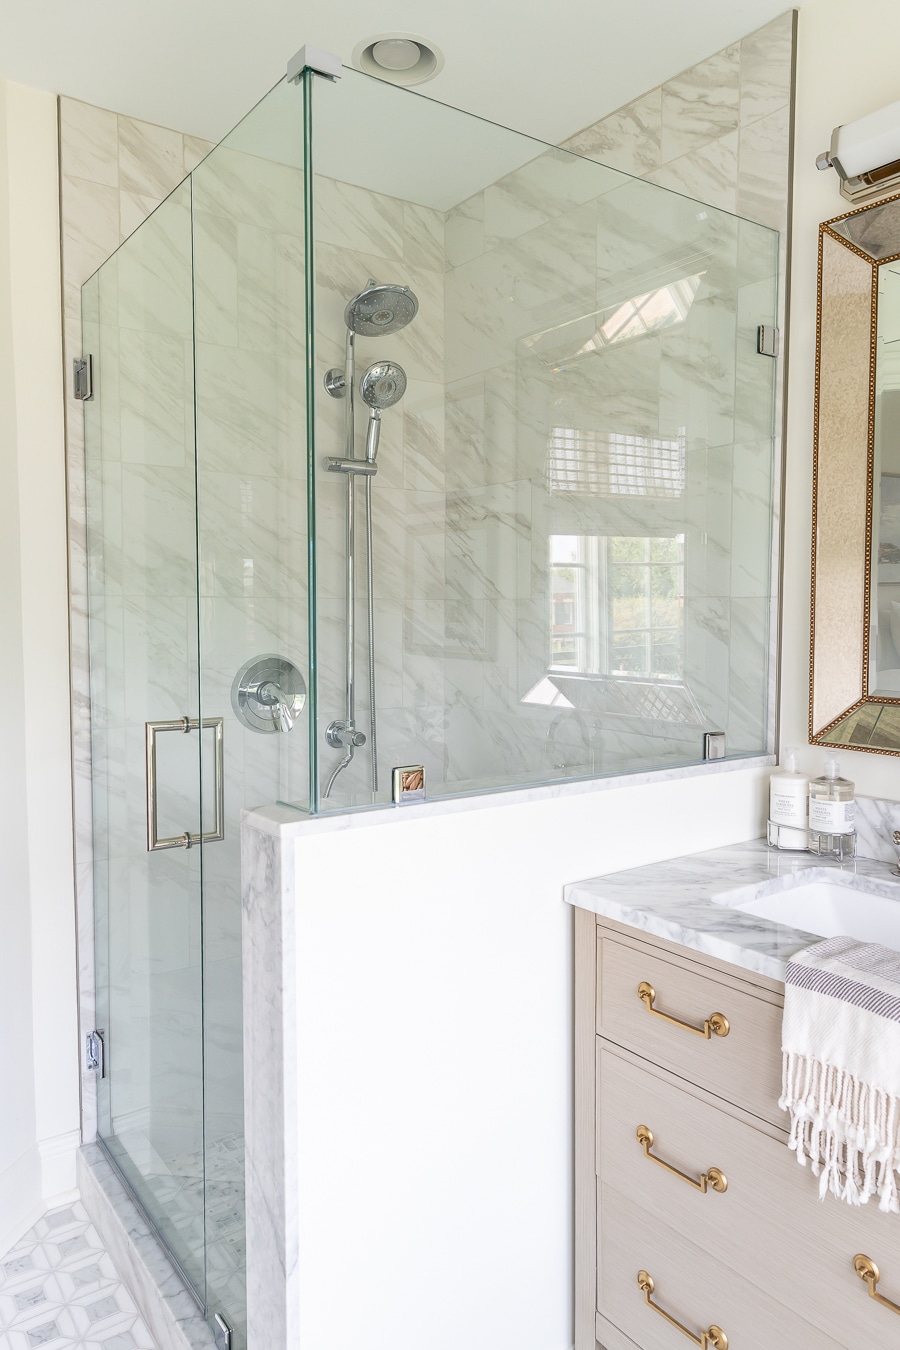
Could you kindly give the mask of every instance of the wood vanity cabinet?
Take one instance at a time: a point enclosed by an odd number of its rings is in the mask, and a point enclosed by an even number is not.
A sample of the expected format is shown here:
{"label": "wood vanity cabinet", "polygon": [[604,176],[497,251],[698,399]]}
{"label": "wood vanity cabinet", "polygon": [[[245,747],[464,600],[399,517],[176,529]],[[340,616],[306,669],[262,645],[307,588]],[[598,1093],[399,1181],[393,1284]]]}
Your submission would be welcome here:
{"label": "wood vanity cabinet", "polygon": [[[576,1350],[678,1350],[687,1336],[713,1350],[866,1350],[900,1345],[900,1216],[881,1214],[874,1203],[858,1209],[818,1195],[818,1182],[787,1147],[787,1121],[777,1104],[781,1079],[780,1032],[784,990],[782,984],[576,908],[575,913],[576,1105]],[[863,1281],[853,1267],[858,1253],[869,1257],[879,1269],[879,1282]]]}

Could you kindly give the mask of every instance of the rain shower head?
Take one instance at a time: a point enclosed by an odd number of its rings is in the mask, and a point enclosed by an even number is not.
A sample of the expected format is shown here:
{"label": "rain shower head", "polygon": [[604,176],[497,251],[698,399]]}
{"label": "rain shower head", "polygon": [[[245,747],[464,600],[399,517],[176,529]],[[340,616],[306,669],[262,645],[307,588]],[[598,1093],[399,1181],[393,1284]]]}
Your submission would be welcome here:
{"label": "rain shower head", "polygon": [[372,280],[369,286],[347,304],[344,317],[348,329],[361,336],[370,337],[392,334],[400,330],[415,318],[418,308],[418,301],[414,293],[407,287],[395,284],[377,285]]}
{"label": "rain shower head", "polygon": [[382,411],[393,406],[403,397],[407,386],[407,375],[401,366],[392,362],[377,362],[368,368],[361,379],[360,390],[364,402],[373,410]]}

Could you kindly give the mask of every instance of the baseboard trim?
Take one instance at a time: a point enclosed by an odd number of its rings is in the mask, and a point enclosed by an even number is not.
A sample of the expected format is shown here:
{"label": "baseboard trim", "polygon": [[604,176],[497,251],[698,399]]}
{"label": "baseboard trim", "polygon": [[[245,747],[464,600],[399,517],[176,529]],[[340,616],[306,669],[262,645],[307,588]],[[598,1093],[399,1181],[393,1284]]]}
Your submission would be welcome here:
{"label": "baseboard trim", "polygon": [[45,1208],[51,1208],[77,1197],[76,1159],[81,1142],[80,1130],[76,1129],[38,1143],[40,1157],[42,1189]]}
{"label": "baseboard trim", "polygon": [[44,1211],[45,1205],[43,1194],[41,1157],[37,1145],[33,1145],[0,1175],[0,1253],[5,1254],[33,1227]]}
{"label": "baseboard trim", "polygon": [[77,1152],[77,1180],[83,1203],[119,1273],[129,1290],[158,1350],[215,1350],[214,1339],[194,1300],[131,1199],[99,1145],[89,1143]]}

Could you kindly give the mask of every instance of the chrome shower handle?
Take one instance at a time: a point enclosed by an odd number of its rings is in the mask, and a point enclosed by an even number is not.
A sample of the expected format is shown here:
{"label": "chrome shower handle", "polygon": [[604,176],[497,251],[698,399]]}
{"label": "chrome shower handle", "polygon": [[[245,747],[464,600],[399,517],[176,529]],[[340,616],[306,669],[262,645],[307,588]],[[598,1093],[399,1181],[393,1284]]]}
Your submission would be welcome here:
{"label": "chrome shower handle", "polygon": [[[177,719],[145,723],[146,767],[147,851],[157,851],[179,847],[188,849],[198,842],[208,843],[224,840],[224,764],[223,741],[224,724],[222,718],[193,719],[185,716]],[[193,836],[188,830],[178,836],[159,838],[158,822],[157,736],[168,731],[189,734],[192,730],[214,730],[215,762],[215,822],[212,829]]]}
{"label": "chrome shower handle", "polygon": [[259,687],[257,697],[262,704],[272,707],[279,731],[287,733],[292,730],[296,719],[293,696],[287,694],[277,682],[269,681]]}

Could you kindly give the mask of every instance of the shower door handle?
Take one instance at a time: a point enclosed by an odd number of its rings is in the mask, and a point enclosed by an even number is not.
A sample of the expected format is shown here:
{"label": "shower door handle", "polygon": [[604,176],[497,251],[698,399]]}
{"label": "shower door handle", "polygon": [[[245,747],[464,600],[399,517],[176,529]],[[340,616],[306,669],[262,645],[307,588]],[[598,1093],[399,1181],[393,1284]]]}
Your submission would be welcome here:
{"label": "shower door handle", "polygon": [[[179,719],[145,723],[146,751],[147,851],[156,851],[178,847],[188,849],[196,843],[208,843],[224,840],[224,781],[223,718],[190,719],[186,716]],[[195,836],[186,831],[182,835],[160,838],[158,828],[157,736],[165,732],[179,732],[184,734],[203,729],[214,729],[215,824],[212,830]]]}

